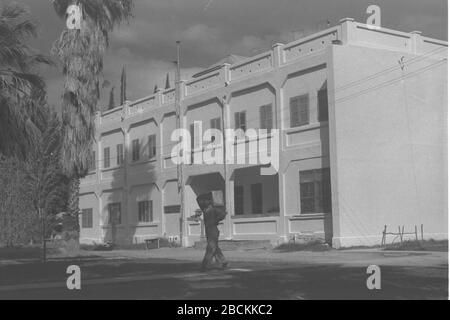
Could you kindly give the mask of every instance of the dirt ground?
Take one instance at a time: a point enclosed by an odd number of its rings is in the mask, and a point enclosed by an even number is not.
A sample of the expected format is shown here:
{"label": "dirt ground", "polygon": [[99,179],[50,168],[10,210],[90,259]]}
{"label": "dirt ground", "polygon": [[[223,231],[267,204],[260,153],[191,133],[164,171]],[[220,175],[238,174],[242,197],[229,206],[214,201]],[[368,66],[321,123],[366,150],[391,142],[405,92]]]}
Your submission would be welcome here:
{"label": "dirt ground", "polygon": [[[280,252],[272,250],[243,250],[223,251],[230,263],[229,269],[204,272],[199,271],[203,251],[190,248],[163,248],[151,250],[86,251],[52,254],[46,264],[33,259],[0,260],[0,299],[242,299],[246,300],[267,299],[448,299],[448,256],[447,252],[403,251],[383,251],[378,249],[334,250],[319,252],[298,251],[292,252]],[[67,274],[66,270],[69,265],[78,265],[82,271],[82,291],[68,291],[66,285]],[[381,290],[368,290],[366,282],[368,277],[367,270],[368,265],[378,265],[381,271]]]}

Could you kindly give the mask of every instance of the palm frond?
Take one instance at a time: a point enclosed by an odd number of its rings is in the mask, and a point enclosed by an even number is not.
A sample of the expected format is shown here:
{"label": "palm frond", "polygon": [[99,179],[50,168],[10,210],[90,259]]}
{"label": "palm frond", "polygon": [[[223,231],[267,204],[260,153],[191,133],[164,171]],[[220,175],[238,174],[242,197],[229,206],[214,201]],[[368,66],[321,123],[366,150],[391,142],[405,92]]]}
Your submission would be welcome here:
{"label": "palm frond", "polygon": [[[75,3],[79,3],[82,6],[83,14],[87,16],[91,19],[96,22],[100,29],[109,32],[117,25],[127,21],[131,18],[134,5],[132,0],[79,0]],[[76,1],[70,0],[53,0],[53,5],[56,12],[61,18],[65,17],[68,6],[74,3]]]}
{"label": "palm frond", "polygon": [[[30,19],[30,11],[22,5],[15,3],[10,3],[0,6],[0,129],[0,153],[7,154],[14,152],[23,155],[30,138],[26,135],[34,135],[38,127],[32,122],[37,113],[36,106],[35,100],[41,103],[46,94],[44,80],[34,70],[41,65],[53,65],[52,61],[47,57],[34,51],[27,43],[30,37],[36,37],[36,23]],[[32,110],[33,114],[29,114]]]}
{"label": "palm frond", "polygon": [[[61,62],[63,73],[66,79],[62,96],[63,144],[61,154],[64,172],[71,177],[83,177],[87,172],[94,138],[95,128],[94,120],[99,98],[99,89],[103,71],[103,56],[108,46],[108,34],[118,24],[128,21],[132,17],[133,0],[77,0],[83,11],[82,30],[64,30],[54,44],[52,50],[52,54],[58,57]],[[54,0],[53,5],[57,14],[61,17],[65,17],[68,6],[76,2],[71,0]]]}

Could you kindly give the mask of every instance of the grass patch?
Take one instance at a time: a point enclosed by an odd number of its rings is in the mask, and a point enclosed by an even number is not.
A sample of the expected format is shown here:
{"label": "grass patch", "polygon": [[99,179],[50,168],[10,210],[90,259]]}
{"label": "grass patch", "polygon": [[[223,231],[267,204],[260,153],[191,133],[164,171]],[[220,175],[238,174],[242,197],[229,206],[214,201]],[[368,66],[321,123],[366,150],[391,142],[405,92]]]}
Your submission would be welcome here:
{"label": "grass patch", "polygon": [[80,249],[86,251],[111,251],[113,250],[115,246],[111,244],[80,244]]}
{"label": "grass patch", "polygon": [[35,247],[2,247],[4,248],[0,248],[0,260],[4,260],[25,259],[30,259],[37,258],[41,257],[42,253],[42,252],[41,248]]}
{"label": "grass patch", "polygon": [[389,251],[427,251],[444,252],[448,252],[448,240],[435,240],[431,239],[422,241],[418,240],[408,240],[401,242],[397,242],[388,244],[384,246],[379,245],[369,246],[361,246],[345,247],[337,249],[344,251],[344,250],[369,249],[377,249]]}
{"label": "grass patch", "polygon": [[329,245],[320,241],[310,241],[312,242],[302,243],[284,243],[274,248],[274,251],[284,252],[305,251],[327,251],[331,249]]}
{"label": "grass patch", "polygon": [[342,251],[349,250],[357,250],[362,249],[360,250],[371,249],[382,249],[381,245],[368,246],[360,245],[360,246],[342,247],[341,247],[336,250]]}
{"label": "grass patch", "polygon": [[419,241],[413,240],[405,241],[387,245],[383,250],[398,251],[429,251],[448,252],[448,240],[442,240],[438,241],[430,239],[432,240]]}
{"label": "grass patch", "polygon": [[[86,251],[101,251],[124,250],[138,250],[157,249],[158,245],[156,241],[149,243],[148,249],[146,243],[120,244],[105,243],[105,244],[100,243],[96,244],[81,244],[79,249]],[[159,246],[160,248],[167,247],[180,247],[180,245],[175,243],[170,243],[168,239],[164,238],[159,238]]]}
{"label": "grass patch", "polygon": [[[40,259],[42,256],[42,248],[37,246],[27,246],[25,247],[0,247],[0,260],[10,260],[31,259]],[[51,248],[47,248],[47,255],[55,253],[58,250]]]}

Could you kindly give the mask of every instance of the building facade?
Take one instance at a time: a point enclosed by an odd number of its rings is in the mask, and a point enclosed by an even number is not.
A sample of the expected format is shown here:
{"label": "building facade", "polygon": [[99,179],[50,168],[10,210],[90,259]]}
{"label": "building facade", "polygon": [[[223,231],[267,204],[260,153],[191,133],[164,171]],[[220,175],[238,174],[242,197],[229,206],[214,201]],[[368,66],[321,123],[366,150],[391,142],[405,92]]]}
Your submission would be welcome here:
{"label": "building facade", "polygon": [[[277,129],[279,134],[271,132],[264,136],[236,139],[234,146],[247,145],[254,139],[278,144],[278,168],[268,175],[261,175],[261,166],[249,163],[250,151],[237,152],[237,158],[243,160],[232,164],[183,164],[184,201],[181,213],[177,166],[173,160],[173,149],[177,142],[170,138],[177,126],[175,88],[162,90],[153,95],[98,114],[96,120],[95,164],[91,173],[82,180],[80,191],[81,226],[80,241],[85,243],[113,241],[120,243],[139,243],[151,237],[166,237],[190,246],[201,237],[201,224],[188,219],[197,211],[196,196],[209,190],[225,190],[228,215],[220,226],[222,239],[250,240],[267,239],[274,243],[285,242],[298,234],[322,238],[337,247],[380,244],[383,230],[396,231],[400,225],[409,231],[421,225],[425,238],[447,239],[447,42],[421,36],[420,32],[406,33],[383,28],[375,29],[346,17],[339,25],[287,44],[275,44],[271,50],[232,64],[223,63],[181,82],[181,126],[197,135],[204,134],[193,127],[194,121],[201,121],[203,131],[210,128]],[[194,140],[191,157],[200,156],[209,150]],[[214,145],[215,152],[222,152],[222,143]]]}

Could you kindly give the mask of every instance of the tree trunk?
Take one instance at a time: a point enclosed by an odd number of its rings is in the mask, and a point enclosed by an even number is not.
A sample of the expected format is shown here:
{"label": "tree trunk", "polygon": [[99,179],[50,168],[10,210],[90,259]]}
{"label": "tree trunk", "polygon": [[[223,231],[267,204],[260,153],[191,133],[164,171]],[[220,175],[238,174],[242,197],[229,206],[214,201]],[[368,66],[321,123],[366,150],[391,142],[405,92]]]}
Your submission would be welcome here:
{"label": "tree trunk", "polygon": [[38,212],[39,218],[41,219],[42,237],[42,262],[45,263],[46,263],[46,217],[44,211],[40,208],[39,207]]}
{"label": "tree trunk", "polygon": [[76,231],[78,234],[80,230],[79,221],[79,200],[80,178],[72,178],[70,182],[69,198],[68,207],[68,211],[70,218],[69,226],[63,226],[68,231]]}

